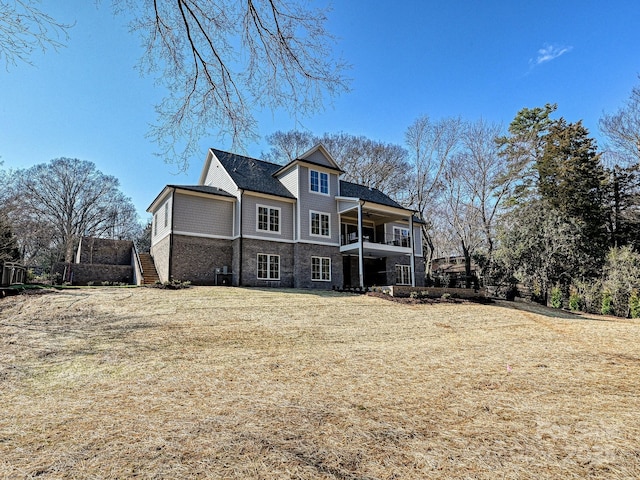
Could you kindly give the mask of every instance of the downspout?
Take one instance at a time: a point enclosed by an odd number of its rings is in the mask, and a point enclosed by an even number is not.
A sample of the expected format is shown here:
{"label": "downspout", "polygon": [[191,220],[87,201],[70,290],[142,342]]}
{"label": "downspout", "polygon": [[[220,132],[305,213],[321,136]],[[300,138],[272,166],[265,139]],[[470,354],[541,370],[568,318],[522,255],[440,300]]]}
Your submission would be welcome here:
{"label": "downspout", "polygon": [[175,195],[176,190],[174,187],[171,198],[171,213],[170,232],[169,236],[170,240],[169,249],[169,254],[168,277],[168,281],[171,282],[172,280],[172,269],[173,259],[174,231],[174,217]]}
{"label": "downspout", "polygon": [[358,248],[359,252],[358,256],[359,262],[359,284],[360,288],[364,288],[364,275],[363,252],[363,246],[362,217],[362,207],[364,202],[360,201],[358,204],[358,237],[359,241]]}
{"label": "downspout", "polygon": [[415,281],[415,255],[414,244],[413,237],[414,239],[413,217],[413,213],[411,213],[409,219],[409,229],[410,233],[409,238],[409,245],[411,249],[410,259],[411,281],[411,286],[414,287],[416,286]]}
{"label": "downspout", "polygon": [[238,276],[238,286],[242,286],[242,276],[243,254],[243,241],[242,228],[243,224],[242,217],[243,206],[242,205],[242,201],[244,190],[240,188],[240,196],[238,217],[239,219],[239,253]]}

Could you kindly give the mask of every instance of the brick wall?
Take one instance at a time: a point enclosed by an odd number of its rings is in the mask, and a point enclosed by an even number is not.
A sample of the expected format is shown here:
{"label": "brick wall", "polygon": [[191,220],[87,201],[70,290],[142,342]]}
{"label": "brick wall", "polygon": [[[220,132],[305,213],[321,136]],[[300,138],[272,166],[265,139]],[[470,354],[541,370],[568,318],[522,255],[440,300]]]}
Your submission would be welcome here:
{"label": "brick wall", "polygon": [[217,281],[220,281],[221,277],[216,278],[216,269],[221,269],[225,266],[232,270],[232,240],[195,237],[179,235],[174,235],[172,253],[171,275],[174,280],[189,281],[197,285],[215,285]]}
{"label": "brick wall", "polygon": [[89,264],[73,264],[57,263],[52,270],[53,275],[59,274],[62,279],[66,267],[71,268],[73,285],[86,285],[90,282],[99,286],[102,282],[133,284],[133,269],[131,265],[127,266],[121,265]]}
{"label": "brick wall", "polygon": [[[265,241],[246,238],[242,240],[242,286],[267,287],[275,287],[290,288],[294,286],[294,245],[289,243]],[[259,280],[257,277],[257,253],[276,255],[280,255],[280,280]]]}
{"label": "brick wall", "polygon": [[151,246],[150,252],[153,258],[154,262],[160,281],[163,282],[169,281],[169,260],[171,235],[168,235],[159,242]]}
{"label": "brick wall", "polygon": [[[343,283],[343,261],[337,246],[314,245],[313,244],[297,243],[294,248],[295,261],[294,282],[295,288],[331,289],[333,286],[342,287]],[[331,281],[313,281],[311,278],[311,256],[327,257],[331,258]]]}
{"label": "brick wall", "polygon": [[133,241],[106,239],[83,236],[80,247],[79,263],[84,264],[119,265],[131,265],[131,256],[133,245]]}

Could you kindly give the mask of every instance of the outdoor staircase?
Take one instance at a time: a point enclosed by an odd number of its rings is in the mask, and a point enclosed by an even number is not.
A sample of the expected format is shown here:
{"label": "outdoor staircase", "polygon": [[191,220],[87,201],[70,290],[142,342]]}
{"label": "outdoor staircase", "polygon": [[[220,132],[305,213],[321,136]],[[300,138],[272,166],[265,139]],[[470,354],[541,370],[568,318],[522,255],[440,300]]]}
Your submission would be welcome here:
{"label": "outdoor staircase", "polygon": [[140,262],[143,272],[143,285],[152,285],[160,281],[153,259],[149,253],[139,253],[139,258]]}

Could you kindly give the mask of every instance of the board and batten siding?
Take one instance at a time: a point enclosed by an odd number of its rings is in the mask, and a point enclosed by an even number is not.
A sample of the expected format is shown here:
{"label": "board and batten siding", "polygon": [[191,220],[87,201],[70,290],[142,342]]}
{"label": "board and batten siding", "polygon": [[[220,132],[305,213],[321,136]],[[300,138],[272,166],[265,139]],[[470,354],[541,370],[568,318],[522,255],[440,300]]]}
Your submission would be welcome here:
{"label": "board and batten siding", "polygon": [[[299,180],[299,202],[300,240],[308,242],[339,244],[339,222],[337,210],[337,205],[335,197],[338,193],[339,185],[338,177],[334,171],[319,168],[314,170],[325,172],[329,174],[329,195],[312,192],[309,189],[309,172],[310,168],[306,166],[300,166],[298,178]],[[326,238],[310,235],[310,211],[322,213],[326,213],[330,215],[330,237]],[[321,155],[322,159],[326,162],[325,156]]]}
{"label": "board and batten siding", "polygon": [[183,234],[191,234],[216,237],[222,237],[231,238],[233,234],[233,226],[234,202],[213,197],[208,197],[179,193],[175,193],[174,209],[175,211],[174,230]]}
{"label": "board and batten siding", "polygon": [[173,213],[172,210],[172,203],[173,194],[171,194],[160,204],[154,213],[152,228],[152,245],[159,241],[171,232],[172,218]]}
{"label": "board and batten siding", "polygon": [[[292,202],[282,201],[276,199],[251,195],[245,192],[242,203],[242,236],[260,237],[271,240],[278,241],[294,241],[293,227],[294,223],[293,217],[294,205]],[[280,209],[280,232],[276,233],[261,231],[257,231],[257,207],[258,205]]]}

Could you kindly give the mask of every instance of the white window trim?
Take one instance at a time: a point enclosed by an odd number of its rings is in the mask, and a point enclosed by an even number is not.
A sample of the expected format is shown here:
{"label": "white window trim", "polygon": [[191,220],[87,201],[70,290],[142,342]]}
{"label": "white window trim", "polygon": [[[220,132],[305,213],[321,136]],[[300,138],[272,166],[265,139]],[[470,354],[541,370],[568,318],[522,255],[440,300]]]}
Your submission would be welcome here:
{"label": "white window trim", "polygon": [[[256,265],[256,275],[258,280],[267,280],[275,281],[280,280],[280,255],[263,253],[258,253],[256,257],[257,262]],[[259,269],[258,267],[259,263],[259,258],[262,254],[267,257],[267,277],[259,277]],[[278,270],[278,278],[270,278],[271,269],[271,265],[274,258],[277,258]]]}
{"label": "white window trim", "polygon": [[[256,232],[275,234],[281,235],[282,231],[281,224],[282,226],[282,212],[280,207],[275,207],[267,205],[260,204],[256,204]],[[259,229],[260,224],[259,219],[259,208],[266,208],[268,211],[268,228],[270,225],[270,210],[278,210],[278,230],[274,231],[269,229]]]}
{"label": "white window trim", "polygon": [[[331,258],[329,257],[311,256],[311,280],[314,281],[331,282],[332,272],[332,265]],[[313,259],[318,259],[320,263],[320,278],[313,278]],[[323,269],[322,271],[323,264],[323,260],[328,260],[329,264],[328,278],[323,278]]]}
{"label": "white window trim", "polygon": [[[411,266],[406,264],[397,264],[395,265],[396,271],[396,280],[395,284],[398,285],[411,285]],[[399,282],[400,278],[398,276],[398,267],[401,267],[401,269],[406,269],[407,271],[407,283],[401,283]]]}
{"label": "white window trim", "polygon": [[155,213],[153,219],[153,236],[157,236],[158,234],[158,215],[159,214]]}
{"label": "white window trim", "polygon": [[168,203],[167,201],[164,205],[164,228],[167,228],[168,226]]}
{"label": "white window trim", "polygon": [[[393,235],[394,241],[396,238],[396,234],[398,231],[398,236],[400,239],[400,244],[399,246],[407,248],[409,248],[410,244],[411,244],[411,233],[409,228],[407,227],[402,227],[394,226],[393,229]],[[409,245],[402,245],[402,238],[406,238],[409,244]],[[408,232],[406,237],[404,237],[402,233],[404,231]]]}
{"label": "white window trim", "polygon": [[[311,210],[309,212],[309,234],[311,237],[322,238],[331,238],[331,215],[330,213]],[[313,223],[312,219],[314,214],[320,215],[320,232],[322,232],[322,227],[321,216],[324,215],[328,217],[328,235],[323,235],[322,233],[318,234],[313,234]]]}
{"label": "white window trim", "polygon": [[[313,194],[317,194],[327,196],[329,196],[331,191],[330,184],[330,174],[326,172],[322,172],[322,171],[310,168],[308,178],[308,186],[309,192]],[[318,172],[318,186],[319,190],[317,191],[312,190],[312,185],[311,178],[312,172]],[[327,178],[327,192],[325,193],[321,191],[321,176],[326,174]]]}

